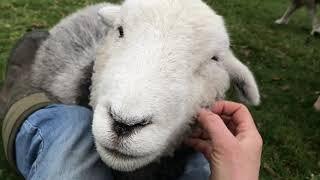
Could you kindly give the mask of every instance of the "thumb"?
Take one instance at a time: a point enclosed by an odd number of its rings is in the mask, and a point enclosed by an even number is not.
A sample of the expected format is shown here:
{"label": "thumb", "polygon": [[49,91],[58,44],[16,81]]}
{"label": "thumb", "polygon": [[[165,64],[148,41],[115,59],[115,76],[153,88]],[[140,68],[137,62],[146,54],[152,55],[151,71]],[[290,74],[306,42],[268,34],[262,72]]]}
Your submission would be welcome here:
{"label": "thumb", "polygon": [[216,114],[208,110],[204,109],[203,109],[199,111],[199,116],[198,120],[203,129],[207,132],[213,145],[225,145],[231,142],[235,139],[233,135],[227,127],[222,119]]}

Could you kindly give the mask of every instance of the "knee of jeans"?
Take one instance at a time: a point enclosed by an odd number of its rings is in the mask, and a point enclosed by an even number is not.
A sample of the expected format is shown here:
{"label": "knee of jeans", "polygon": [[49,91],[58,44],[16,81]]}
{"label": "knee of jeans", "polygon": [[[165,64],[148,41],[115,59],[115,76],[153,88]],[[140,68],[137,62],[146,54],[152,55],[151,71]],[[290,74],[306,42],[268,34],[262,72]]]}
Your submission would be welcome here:
{"label": "knee of jeans", "polygon": [[203,169],[201,170],[206,171],[210,172],[210,166],[208,160],[202,155],[204,154],[199,153],[195,153],[189,160],[188,165],[187,163],[186,171],[192,171],[198,169]]}
{"label": "knee of jeans", "polygon": [[56,105],[51,105],[43,109],[38,111],[34,114],[29,117],[28,121],[35,126],[38,127],[44,131],[46,131],[49,129],[54,130],[55,133],[61,133],[66,134],[66,131],[70,131],[70,133],[75,133],[78,131],[88,130],[91,129],[92,117],[92,111],[89,109],[84,107],[73,105],[66,105],[54,104]]}
{"label": "knee of jeans", "polygon": [[[91,119],[92,117],[92,111],[89,109],[85,107],[76,105],[58,105],[57,108],[58,106],[58,111],[62,111],[62,112],[72,116],[78,116],[82,119],[84,118]],[[50,107],[51,106],[47,107],[50,108]]]}
{"label": "knee of jeans", "polygon": [[59,114],[60,121],[64,121],[63,123],[67,126],[73,126],[82,127],[86,127],[91,126],[93,116],[91,115],[93,114],[91,110],[87,108],[81,106],[71,105],[60,105],[57,110],[56,112]]}
{"label": "knee of jeans", "polygon": [[[76,146],[75,144],[80,144],[85,147],[91,145],[93,140],[92,137],[91,127],[92,121],[92,111],[84,107],[72,105],[51,105],[41,111],[37,112],[35,118],[30,120],[38,123],[36,125],[41,131],[42,135],[47,143],[55,146],[59,146],[62,148],[67,149]],[[52,148],[53,146],[49,147]]]}

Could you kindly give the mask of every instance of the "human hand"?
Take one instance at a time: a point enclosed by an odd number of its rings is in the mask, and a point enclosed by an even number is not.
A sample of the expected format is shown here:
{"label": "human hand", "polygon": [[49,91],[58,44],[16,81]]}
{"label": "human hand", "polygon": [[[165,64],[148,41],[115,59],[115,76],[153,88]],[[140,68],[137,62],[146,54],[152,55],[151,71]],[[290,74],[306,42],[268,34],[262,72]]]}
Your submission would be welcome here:
{"label": "human hand", "polygon": [[202,109],[199,113],[198,121],[201,127],[201,129],[196,130],[191,138],[186,141],[186,143],[198,151],[202,152],[210,163],[211,169],[211,180],[258,180],[263,142],[261,137],[256,127],[249,111],[244,105],[232,102],[224,101],[218,101],[211,110]]}

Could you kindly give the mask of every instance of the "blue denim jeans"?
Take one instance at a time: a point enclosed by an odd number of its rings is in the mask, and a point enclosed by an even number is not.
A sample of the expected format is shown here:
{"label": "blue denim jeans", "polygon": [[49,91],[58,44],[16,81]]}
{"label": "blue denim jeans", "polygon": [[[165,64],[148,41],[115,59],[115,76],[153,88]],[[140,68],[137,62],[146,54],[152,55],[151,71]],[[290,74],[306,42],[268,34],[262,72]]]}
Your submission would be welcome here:
{"label": "blue denim jeans", "polygon": [[[35,180],[69,180],[73,179],[78,180],[103,180],[113,180],[111,170],[101,160],[95,149],[91,131],[92,111],[83,107],[78,106],[58,105],[51,105],[34,113],[27,118],[16,137],[15,150],[16,148],[16,160],[17,168],[26,179]],[[188,162],[185,173],[178,179],[183,180],[189,180],[193,179],[202,180],[207,180],[210,173],[209,164],[201,154],[195,154]]]}

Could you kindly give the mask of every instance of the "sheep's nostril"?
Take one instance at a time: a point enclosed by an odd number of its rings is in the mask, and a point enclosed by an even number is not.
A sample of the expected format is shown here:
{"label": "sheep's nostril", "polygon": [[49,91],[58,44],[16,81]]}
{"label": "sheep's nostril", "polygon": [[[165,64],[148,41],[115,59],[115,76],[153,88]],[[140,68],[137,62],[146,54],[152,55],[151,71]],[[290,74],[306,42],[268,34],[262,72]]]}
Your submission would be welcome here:
{"label": "sheep's nostril", "polygon": [[119,136],[127,136],[140,129],[150,124],[151,124],[151,117],[141,118],[142,119],[134,118],[129,118],[125,117],[125,118],[111,110],[111,107],[108,112],[110,117],[113,121],[112,128],[115,133]]}
{"label": "sheep's nostril", "polygon": [[140,122],[136,124],[130,124],[130,125],[115,121],[113,123],[113,131],[119,136],[124,136],[132,134],[133,132],[140,129],[144,127],[149,124],[144,122]]}
{"label": "sheep's nostril", "polygon": [[132,133],[133,127],[126,124],[121,123],[116,121],[114,121],[113,124],[113,131],[119,136],[121,136],[128,135],[131,131]]}

